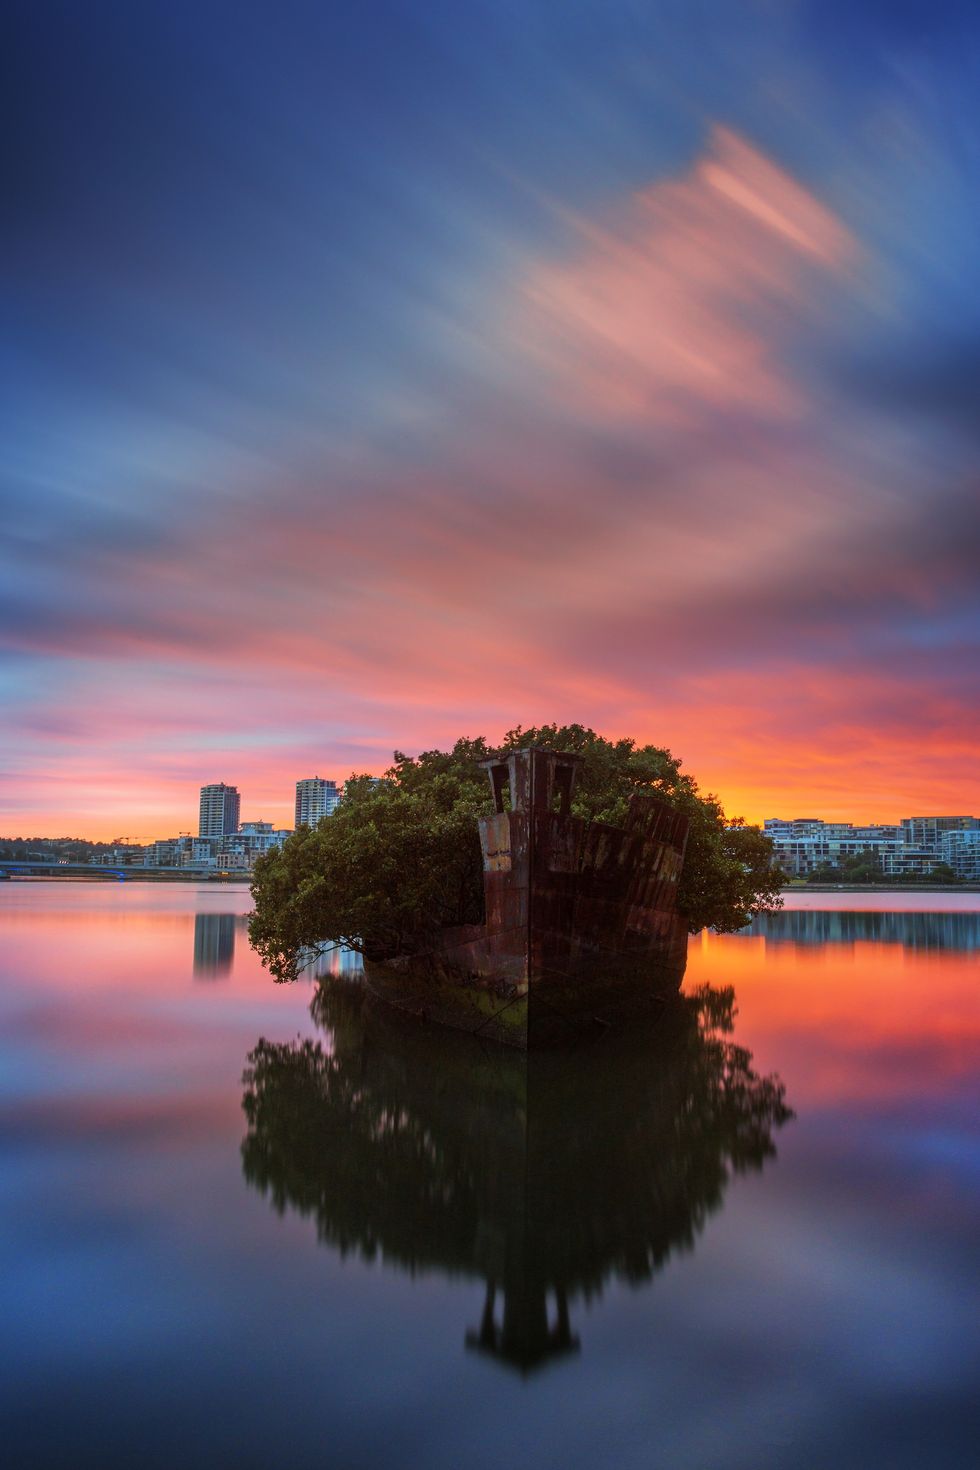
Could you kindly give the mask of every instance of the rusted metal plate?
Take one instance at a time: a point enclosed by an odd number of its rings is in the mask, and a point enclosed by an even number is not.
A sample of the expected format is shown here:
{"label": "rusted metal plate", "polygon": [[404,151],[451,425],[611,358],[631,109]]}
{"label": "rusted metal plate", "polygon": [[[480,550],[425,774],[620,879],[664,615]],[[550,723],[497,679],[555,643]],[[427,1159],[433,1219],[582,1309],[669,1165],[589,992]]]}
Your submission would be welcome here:
{"label": "rusted metal plate", "polygon": [[[488,945],[491,954],[524,961],[532,1005],[535,993],[549,993],[573,975],[586,996],[601,970],[627,954],[632,960],[646,956],[655,967],[682,968],[687,939],[676,913],[677,884],[682,867],[688,827],[686,818],[655,797],[634,796],[624,828],[573,818],[570,808],[578,757],[532,748],[486,763],[497,810],[480,825],[484,856]],[[526,908],[527,932],[520,933],[520,911]]]}

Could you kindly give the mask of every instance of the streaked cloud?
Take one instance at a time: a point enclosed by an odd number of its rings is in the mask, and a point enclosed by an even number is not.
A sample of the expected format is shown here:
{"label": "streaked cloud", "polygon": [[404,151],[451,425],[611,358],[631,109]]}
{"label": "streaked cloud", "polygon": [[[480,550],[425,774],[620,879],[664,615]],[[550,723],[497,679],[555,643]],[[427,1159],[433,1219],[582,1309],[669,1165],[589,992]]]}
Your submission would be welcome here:
{"label": "streaked cloud", "polygon": [[805,406],[778,362],[779,339],[815,311],[807,272],[814,267],[839,276],[858,260],[858,245],[844,225],[802,186],[729,129],[714,126],[706,152],[683,178],[657,183],[638,194],[616,219],[602,224],[578,215],[569,220],[580,251],[569,261],[536,270],[522,288],[527,309],[522,322],[529,350],[540,354],[581,412],[641,417],[655,423],[682,425],[713,411],[744,412],[767,419],[789,415]]}
{"label": "streaked cloud", "polygon": [[[970,287],[979,128],[966,50],[941,26],[909,55],[904,32],[852,22],[846,70],[836,40],[798,14],[716,12],[716,40],[692,50],[688,18],[661,16],[650,27],[612,0],[597,29],[562,6],[535,39],[497,6],[407,28],[398,68],[369,48],[377,93],[351,84],[366,65],[360,21],[239,37],[202,19],[193,66],[169,24],[134,12],[116,18],[135,71],[66,16],[88,70],[84,89],[59,52],[35,101],[18,99],[34,154],[19,160],[0,363],[12,385],[4,420],[1,622],[4,827],[158,834],[193,823],[194,788],[206,778],[238,781],[248,814],[288,821],[295,776],[383,768],[391,749],[432,746],[465,731],[495,736],[517,720],[575,719],[668,744],[735,809],[752,818],[797,810],[888,819],[914,809],[980,808],[975,762],[979,466],[972,392],[980,319]],[[164,129],[178,77],[185,108],[175,137]],[[339,54],[353,70],[322,83]]]}

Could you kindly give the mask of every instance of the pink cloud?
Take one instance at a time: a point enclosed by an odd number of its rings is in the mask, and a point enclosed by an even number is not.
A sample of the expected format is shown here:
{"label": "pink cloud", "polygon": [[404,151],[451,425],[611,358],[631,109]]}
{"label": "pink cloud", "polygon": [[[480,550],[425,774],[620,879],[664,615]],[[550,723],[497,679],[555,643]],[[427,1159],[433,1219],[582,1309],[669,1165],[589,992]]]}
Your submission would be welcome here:
{"label": "pink cloud", "polygon": [[707,410],[747,411],[767,419],[789,416],[801,409],[801,396],[780,366],[775,344],[787,324],[813,309],[809,288],[814,266],[839,278],[855,266],[858,244],[839,220],[793,179],[726,128],[714,128],[707,153],[682,180],[659,183],[638,194],[616,220],[599,225],[578,215],[569,220],[578,247],[564,263],[550,262],[533,269],[523,287],[521,333],[528,349],[552,370],[561,392],[590,414],[639,416],[666,424],[683,424]]}

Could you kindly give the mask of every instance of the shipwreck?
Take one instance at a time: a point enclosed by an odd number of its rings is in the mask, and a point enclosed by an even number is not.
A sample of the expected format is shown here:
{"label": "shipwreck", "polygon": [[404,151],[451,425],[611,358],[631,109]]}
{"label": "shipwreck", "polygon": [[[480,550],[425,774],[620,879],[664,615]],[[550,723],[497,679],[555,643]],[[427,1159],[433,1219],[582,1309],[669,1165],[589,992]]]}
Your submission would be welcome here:
{"label": "shipwreck", "polygon": [[586,820],[571,813],[580,757],[533,746],[485,762],[493,797],[493,812],[479,821],[485,896],[485,923],[443,929],[430,948],[382,961],[365,960],[365,982],[384,1001],[417,1015],[525,1050],[560,1043],[577,1033],[628,1024],[656,1012],[680,988],[687,957],[687,928],[676,904],[688,833],[688,818],[651,794],[634,794],[623,827]]}

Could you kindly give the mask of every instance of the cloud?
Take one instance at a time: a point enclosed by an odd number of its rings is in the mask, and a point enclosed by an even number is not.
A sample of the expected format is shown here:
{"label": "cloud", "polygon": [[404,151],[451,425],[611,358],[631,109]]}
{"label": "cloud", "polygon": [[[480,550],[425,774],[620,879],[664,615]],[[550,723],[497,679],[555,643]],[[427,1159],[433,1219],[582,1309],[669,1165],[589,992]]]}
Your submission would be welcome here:
{"label": "cloud", "polygon": [[706,153],[683,179],[656,184],[640,194],[613,220],[599,224],[578,215],[569,220],[576,247],[570,260],[548,263],[531,272],[523,287],[520,332],[527,348],[553,373],[561,393],[588,415],[639,416],[666,425],[683,424],[711,412],[745,412],[768,419],[793,415],[804,407],[799,392],[780,369],[778,343],[791,327],[812,314],[815,304],[809,288],[814,271],[842,278],[854,267],[859,255],[857,243],[839,220],[793,179],[732,132],[716,126]]}
{"label": "cloud", "polygon": [[[895,817],[907,806],[980,804],[969,747],[977,700],[966,671],[976,643],[976,482],[918,421],[897,424],[878,403],[797,367],[820,359],[835,321],[859,303],[866,250],[823,201],[749,143],[718,127],[686,174],[657,181],[627,201],[561,215],[562,242],[519,266],[490,303],[496,353],[510,356],[513,382],[448,390],[438,430],[415,427],[408,452],[367,438],[327,461],[256,460],[237,476],[225,465],[143,514],[114,521],[121,487],[107,483],[97,500],[54,498],[71,512],[39,533],[45,497],[19,527],[2,611],[5,645],[19,669],[33,659],[51,678],[11,683],[5,786],[20,829],[33,809],[44,826],[99,828],[160,834],[192,822],[194,788],[208,778],[240,782],[248,812],[288,822],[290,785],[301,774],[383,768],[392,749],[432,746],[465,731],[497,736],[517,720],[577,719],[672,746],[733,807],[754,818],[816,804],[828,814]],[[911,774],[921,747],[928,740],[929,771]]]}

